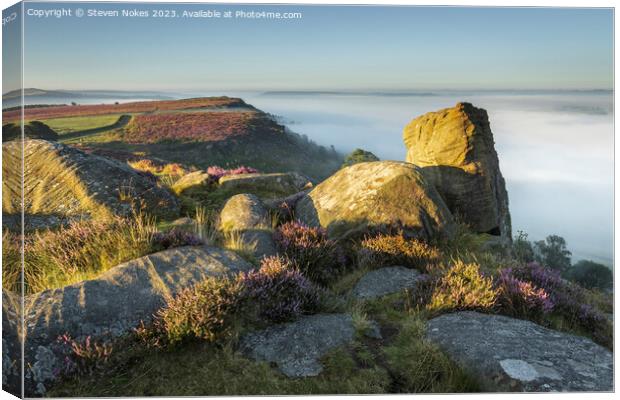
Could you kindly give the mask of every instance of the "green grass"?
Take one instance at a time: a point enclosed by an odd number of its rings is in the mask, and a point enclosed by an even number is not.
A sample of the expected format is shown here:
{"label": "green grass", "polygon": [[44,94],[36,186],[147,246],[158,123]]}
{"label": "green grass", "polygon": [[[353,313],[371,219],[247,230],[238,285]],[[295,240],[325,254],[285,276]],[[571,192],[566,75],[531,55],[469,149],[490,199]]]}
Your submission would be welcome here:
{"label": "green grass", "polygon": [[171,396],[245,395],[310,394],[381,393],[387,393],[389,384],[388,373],[380,368],[359,368],[350,353],[344,348],[337,349],[323,358],[324,372],[317,377],[294,379],[287,378],[265,363],[255,362],[245,358],[228,346],[222,349],[203,343],[194,343],[177,348],[173,351],[146,351],[142,349],[127,349],[119,356],[111,360],[111,369],[101,375],[66,381],[53,388],[48,394],[53,397],[142,396]]}
{"label": "green grass", "polygon": [[71,133],[104,127],[116,123],[122,114],[110,114],[108,115],[85,116],[75,117],[70,117],[49,119],[41,121],[57,132],[60,136]]}

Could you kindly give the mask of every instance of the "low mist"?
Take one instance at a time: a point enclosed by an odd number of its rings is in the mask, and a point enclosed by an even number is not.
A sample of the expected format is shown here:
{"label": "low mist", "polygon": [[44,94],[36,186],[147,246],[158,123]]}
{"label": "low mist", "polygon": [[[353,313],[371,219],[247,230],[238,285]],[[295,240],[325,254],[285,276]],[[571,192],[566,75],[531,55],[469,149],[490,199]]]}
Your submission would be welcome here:
{"label": "low mist", "polygon": [[467,101],[488,111],[503,174],[507,182],[514,235],[520,230],[529,234],[530,240],[540,240],[549,234],[557,234],[564,237],[573,255],[572,260],[589,259],[613,266],[613,112],[612,92],[599,92],[519,93],[452,93],[388,95],[374,94],[239,94],[256,107],[284,118],[284,122],[293,130],[323,145],[333,145],[341,152],[349,152],[357,147],[371,151],[382,159],[404,160],[406,152],[402,139],[402,129],[411,119],[424,113],[455,105],[458,101]]}

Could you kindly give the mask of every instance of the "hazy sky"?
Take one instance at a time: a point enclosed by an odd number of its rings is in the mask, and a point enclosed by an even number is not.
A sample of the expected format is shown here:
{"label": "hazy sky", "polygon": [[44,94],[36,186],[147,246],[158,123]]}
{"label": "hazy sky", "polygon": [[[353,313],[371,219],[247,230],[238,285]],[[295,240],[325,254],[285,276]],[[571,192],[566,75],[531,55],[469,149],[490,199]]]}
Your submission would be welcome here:
{"label": "hazy sky", "polygon": [[[260,10],[303,13],[303,19],[283,20],[87,17],[41,18],[25,16],[25,86],[53,89],[141,89],[146,90],[233,89],[266,90],[289,89],[388,89],[460,88],[477,89],[512,88],[517,89],[612,88],[613,66],[613,11],[608,9],[479,8],[289,6],[179,5],[130,5],[64,3],[67,8],[104,9],[140,8],[146,10],[170,8],[180,13],[184,10]],[[26,9],[62,8],[63,4],[26,3]]]}

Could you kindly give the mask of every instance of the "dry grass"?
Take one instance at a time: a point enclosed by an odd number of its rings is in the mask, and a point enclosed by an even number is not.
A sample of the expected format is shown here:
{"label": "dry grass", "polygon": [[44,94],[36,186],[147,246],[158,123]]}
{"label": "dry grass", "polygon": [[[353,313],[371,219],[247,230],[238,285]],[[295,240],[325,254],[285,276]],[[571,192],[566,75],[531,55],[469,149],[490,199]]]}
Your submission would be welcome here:
{"label": "dry grass", "polygon": [[[152,239],[156,229],[153,220],[143,215],[137,215],[133,218],[116,218],[107,222],[95,221],[76,221],[55,231],[41,231],[28,235],[25,240],[24,272],[25,292],[27,294],[60,287],[92,278],[123,262],[140,257],[153,251]],[[19,259],[19,236],[8,231],[3,234],[3,252],[8,259],[3,265],[3,288],[14,291],[19,290],[19,270],[21,266]]]}

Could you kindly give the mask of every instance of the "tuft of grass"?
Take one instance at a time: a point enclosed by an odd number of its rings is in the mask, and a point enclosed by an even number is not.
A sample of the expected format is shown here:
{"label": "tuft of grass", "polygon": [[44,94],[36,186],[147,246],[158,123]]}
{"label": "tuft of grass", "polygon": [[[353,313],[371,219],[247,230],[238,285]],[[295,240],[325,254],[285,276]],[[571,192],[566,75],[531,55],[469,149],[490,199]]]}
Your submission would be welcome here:
{"label": "tuft of grass", "polygon": [[[38,231],[26,236],[24,240],[24,272],[25,294],[29,294],[60,287],[96,277],[107,270],[121,263],[158,251],[161,247],[156,239],[157,229],[153,219],[143,214],[137,213],[131,218],[115,217],[108,221],[78,220],[56,230]],[[18,291],[20,286],[20,236],[5,230],[3,237],[3,251],[5,259],[3,263],[3,287],[8,290]]]}
{"label": "tuft of grass", "polygon": [[403,393],[462,393],[479,391],[479,387],[474,379],[452,361],[433,344],[425,339],[425,321],[414,315],[409,317],[402,323],[400,331],[391,345],[384,348],[386,361],[395,379],[396,385],[395,391]]}
{"label": "tuft of grass", "polygon": [[438,249],[423,242],[418,240],[405,238],[402,231],[396,234],[382,234],[364,239],[361,243],[361,247],[358,253],[359,263],[360,265],[372,268],[395,265],[399,265],[424,271],[429,272],[437,268],[440,258],[440,253]]}
{"label": "tuft of grass", "polygon": [[257,244],[256,242],[249,242],[244,238],[243,233],[235,230],[236,231],[228,231],[222,232],[222,247],[226,249],[234,252],[241,256],[242,258],[251,263],[256,265],[258,261],[254,255],[256,250]]}

